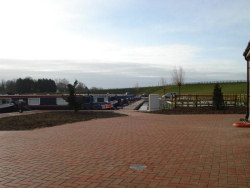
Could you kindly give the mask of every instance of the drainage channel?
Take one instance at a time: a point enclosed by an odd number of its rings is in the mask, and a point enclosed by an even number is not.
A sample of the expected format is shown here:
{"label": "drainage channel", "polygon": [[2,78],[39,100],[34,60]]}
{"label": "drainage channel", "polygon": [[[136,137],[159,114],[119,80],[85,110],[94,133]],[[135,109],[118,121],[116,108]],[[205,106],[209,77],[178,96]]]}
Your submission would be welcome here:
{"label": "drainage channel", "polygon": [[147,168],[147,166],[146,165],[142,165],[138,164],[136,165],[131,165],[130,168],[136,170],[141,170]]}

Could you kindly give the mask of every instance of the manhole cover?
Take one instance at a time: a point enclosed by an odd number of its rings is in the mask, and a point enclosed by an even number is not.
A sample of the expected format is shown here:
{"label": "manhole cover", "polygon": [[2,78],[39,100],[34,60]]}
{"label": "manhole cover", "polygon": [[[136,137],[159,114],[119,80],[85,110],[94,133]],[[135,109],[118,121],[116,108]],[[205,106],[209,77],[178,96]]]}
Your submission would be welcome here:
{"label": "manhole cover", "polygon": [[131,165],[130,168],[133,169],[138,170],[147,168],[147,166],[145,165]]}

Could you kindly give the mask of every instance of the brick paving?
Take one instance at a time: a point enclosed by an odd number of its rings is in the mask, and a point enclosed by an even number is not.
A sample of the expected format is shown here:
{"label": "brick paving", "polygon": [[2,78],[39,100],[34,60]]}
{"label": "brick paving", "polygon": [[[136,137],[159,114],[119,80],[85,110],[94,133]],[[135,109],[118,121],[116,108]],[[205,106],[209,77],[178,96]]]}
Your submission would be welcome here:
{"label": "brick paving", "polygon": [[[130,116],[95,120],[29,131],[0,131],[0,187],[49,187],[53,188],[66,187],[112,187],[116,188],[129,187],[250,187],[250,128],[236,128],[231,125],[243,115],[162,115],[133,112],[127,112]],[[130,165],[140,164],[148,166],[143,170],[131,170]]]}

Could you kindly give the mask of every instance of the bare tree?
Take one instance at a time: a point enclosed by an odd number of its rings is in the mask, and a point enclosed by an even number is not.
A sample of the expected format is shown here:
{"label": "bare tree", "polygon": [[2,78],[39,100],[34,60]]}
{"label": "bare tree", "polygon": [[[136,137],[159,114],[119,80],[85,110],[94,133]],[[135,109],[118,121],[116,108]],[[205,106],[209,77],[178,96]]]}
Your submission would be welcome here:
{"label": "bare tree", "polygon": [[57,89],[58,92],[63,93],[68,91],[68,86],[67,86],[69,83],[69,81],[64,78],[65,79],[56,79],[55,81]]}
{"label": "bare tree", "polygon": [[166,79],[162,77],[160,80],[160,83],[163,89],[163,94],[167,93],[166,92],[167,87],[167,83]]}
{"label": "bare tree", "polygon": [[181,87],[184,83],[185,73],[182,68],[183,67],[179,67],[179,69],[175,68],[173,69],[172,74],[172,78],[173,84],[178,86],[179,91],[179,95],[180,95],[180,91]]}
{"label": "bare tree", "polygon": [[6,92],[6,81],[5,80],[1,80],[0,87],[0,92],[1,94],[5,94]]}
{"label": "bare tree", "polygon": [[98,90],[102,90],[104,89],[100,87],[96,87],[94,86],[89,89],[95,91]]}
{"label": "bare tree", "polygon": [[135,89],[136,95],[138,93],[139,89],[139,84],[138,81],[135,85]]}
{"label": "bare tree", "polygon": [[78,84],[76,88],[76,92],[79,93],[83,93],[88,92],[88,89],[86,85],[82,82],[78,82]]}

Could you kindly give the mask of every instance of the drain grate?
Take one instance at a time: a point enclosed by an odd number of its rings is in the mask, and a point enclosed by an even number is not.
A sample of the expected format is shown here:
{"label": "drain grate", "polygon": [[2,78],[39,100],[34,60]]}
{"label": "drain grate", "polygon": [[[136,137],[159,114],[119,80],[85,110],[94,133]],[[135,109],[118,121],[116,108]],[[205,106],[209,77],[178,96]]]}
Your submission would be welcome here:
{"label": "drain grate", "polygon": [[147,168],[147,166],[146,165],[142,165],[138,164],[139,165],[131,165],[130,168],[133,169],[138,170]]}

